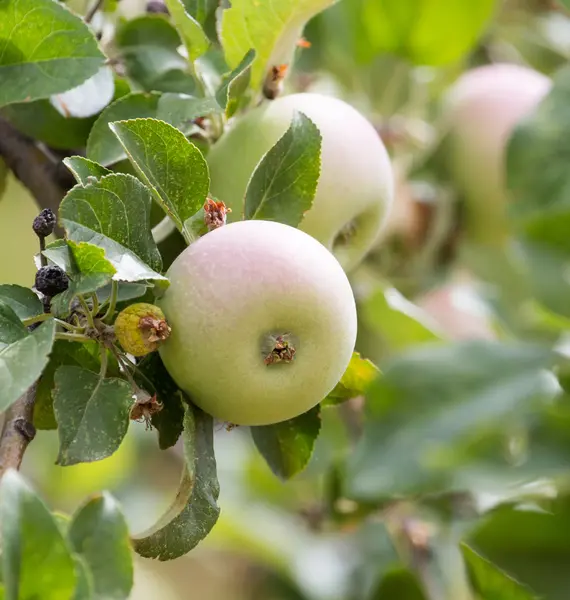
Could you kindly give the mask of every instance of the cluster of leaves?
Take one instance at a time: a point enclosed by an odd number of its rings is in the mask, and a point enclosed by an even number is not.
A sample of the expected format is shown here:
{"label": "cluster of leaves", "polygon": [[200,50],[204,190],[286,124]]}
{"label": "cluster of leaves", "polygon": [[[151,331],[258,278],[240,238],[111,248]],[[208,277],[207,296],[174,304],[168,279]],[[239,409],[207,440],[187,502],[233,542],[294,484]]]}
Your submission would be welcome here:
{"label": "cluster of leaves", "polygon": [[[146,413],[158,433],[159,448],[166,450],[183,437],[185,469],[175,503],[152,529],[130,540],[113,499],[103,497],[88,502],[70,521],[51,515],[15,473],[5,476],[2,486],[4,585],[6,597],[29,597],[47,585],[45,578],[59,581],[52,594],[78,598],[128,597],[131,580],[130,558],[123,556],[130,544],[140,555],[167,560],[186,553],[208,534],[218,518],[218,486],[213,448],[213,421],[177,388],[156,353],[136,362],[115,341],[111,328],[118,311],[135,302],[152,302],[168,285],[159,231],[176,229],[186,245],[205,233],[204,210],[210,183],[204,151],[222,132],[226,120],[258,96],[271,60],[289,61],[296,45],[281,45],[282,34],[292,27],[295,31],[330,0],[283,2],[279,12],[262,15],[251,1],[236,2],[221,15],[221,45],[208,37],[203,27],[211,15],[200,3],[167,0],[170,16],[148,15],[118,25],[109,58],[119,66],[121,74],[111,72],[115,98],[101,81],[110,71],[92,30],[77,16],[53,0],[0,2],[0,114],[28,135],[57,149],[86,146],[85,156],[66,151],[63,161],[77,182],[61,201],[58,220],[66,236],[43,247],[36,259],[37,265],[56,265],[69,275],[69,288],[50,299],[35,290],[13,285],[0,285],[0,411],[8,408],[38,380],[33,420],[37,429],[58,429],[60,444],[57,464],[64,466],[104,459],[119,449],[131,421],[152,397],[163,409]],[[287,133],[256,167],[246,194],[245,218],[270,219],[297,226],[312,203],[320,171],[320,132],[304,114],[296,114]],[[285,424],[251,429],[255,443],[276,474],[287,479],[306,467],[320,428],[320,406]],[[332,405],[361,394],[378,370],[356,354],[345,376],[323,405]],[[27,569],[38,552],[47,554],[50,547],[53,559],[32,571]],[[258,35],[270,19],[275,24],[273,38]],[[107,570],[92,554],[108,558],[118,557]],[[83,116],[85,102],[95,107],[96,118]],[[35,545],[33,557],[26,549]]]}

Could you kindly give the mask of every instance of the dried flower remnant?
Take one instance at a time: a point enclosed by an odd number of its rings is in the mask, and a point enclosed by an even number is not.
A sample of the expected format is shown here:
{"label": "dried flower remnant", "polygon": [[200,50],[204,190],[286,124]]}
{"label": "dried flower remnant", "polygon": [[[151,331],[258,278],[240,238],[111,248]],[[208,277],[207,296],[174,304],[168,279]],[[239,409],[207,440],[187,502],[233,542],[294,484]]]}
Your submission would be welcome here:
{"label": "dried flower remnant", "polygon": [[227,214],[232,211],[221,201],[216,201],[208,197],[204,205],[204,221],[209,232],[226,224]]}

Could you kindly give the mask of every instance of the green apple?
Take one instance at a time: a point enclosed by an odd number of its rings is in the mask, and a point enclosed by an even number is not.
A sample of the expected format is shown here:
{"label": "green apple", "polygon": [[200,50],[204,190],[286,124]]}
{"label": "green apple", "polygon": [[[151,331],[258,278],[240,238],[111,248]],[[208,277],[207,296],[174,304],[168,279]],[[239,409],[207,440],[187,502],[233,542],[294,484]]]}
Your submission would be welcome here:
{"label": "green apple", "polygon": [[473,239],[481,241],[502,240],[507,229],[505,222],[508,193],[506,186],[505,156],[507,143],[516,125],[525,117],[531,113],[549,91],[551,83],[549,78],[529,68],[510,64],[494,64],[476,68],[463,74],[448,92],[444,104],[444,120],[449,131],[447,157],[450,172],[458,188],[465,196],[467,212],[467,227]]}
{"label": "green apple", "polygon": [[212,148],[208,156],[211,180],[211,193],[232,208],[231,220],[239,220],[243,214],[243,203],[248,182],[255,168],[264,155],[283,135],[289,127],[295,110],[302,112],[316,124],[322,136],[321,173],[313,206],[304,216],[300,229],[313,236],[333,252],[345,270],[353,269],[372,247],[380,231],[393,198],[393,174],[388,154],[378,134],[369,122],[351,106],[336,98],[306,93],[281,97],[256,108],[235,122],[231,128]]}
{"label": "green apple", "polygon": [[324,246],[302,231],[276,222],[249,220],[226,225],[205,235],[182,252],[168,270],[170,285],[159,303],[172,330],[159,351],[166,367],[177,384],[190,395],[194,403],[218,419],[241,425],[263,425],[290,419],[312,408],[334,388],[347,368],[354,348],[357,324],[355,302],[347,277],[336,259]]}

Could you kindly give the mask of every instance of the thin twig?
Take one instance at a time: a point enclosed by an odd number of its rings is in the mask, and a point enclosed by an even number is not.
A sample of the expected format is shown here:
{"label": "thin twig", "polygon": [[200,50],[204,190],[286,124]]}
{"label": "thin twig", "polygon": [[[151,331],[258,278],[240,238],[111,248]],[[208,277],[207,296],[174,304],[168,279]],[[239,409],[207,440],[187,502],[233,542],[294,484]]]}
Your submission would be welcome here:
{"label": "thin twig", "polygon": [[[40,208],[49,208],[57,214],[60,202],[67,191],[60,184],[58,178],[58,167],[49,161],[46,157],[36,146],[33,140],[22,134],[7,121],[0,116],[0,155],[8,167],[31,193]],[[56,227],[56,234],[61,237],[63,231]]]}
{"label": "thin twig", "polygon": [[104,0],[95,0],[94,4],[92,6],[87,13],[84,18],[84,22],[86,23],[90,23],[102,5]]}
{"label": "thin twig", "polygon": [[3,430],[0,436],[0,480],[8,469],[19,469],[25,452],[29,444],[35,436],[36,430],[33,424],[33,411],[35,400],[37,384],[33,384],[6,412]]}

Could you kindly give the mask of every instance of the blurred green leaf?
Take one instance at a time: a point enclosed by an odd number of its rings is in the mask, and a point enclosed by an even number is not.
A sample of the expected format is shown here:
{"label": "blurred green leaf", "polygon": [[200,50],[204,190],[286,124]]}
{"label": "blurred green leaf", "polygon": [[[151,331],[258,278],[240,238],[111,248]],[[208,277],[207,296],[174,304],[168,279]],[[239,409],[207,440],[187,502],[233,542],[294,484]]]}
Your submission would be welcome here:
{"label": "blurred green leaf", "polygon": [[105,250],[107,260],[111,262],[117,271],[117,279],[132,281],[143,279],[159,279],[163,277],[152,272],[151,269],[161,270],[161,256],[152,237],[150,226],[150,211],[152,200],[150,191],[135,177],[125,174],[112,174],[85,186],[77,185],[69,191],[61,203],[59,211],[60,221],[67,233],[68,238],[76,242],[88,242]]}
{"label": "blurred green leaf", "polygon": [[58,427],[60,446],[57,464],[64,466],[100,460],[113,454],[119,447],[128,429],[130,410],[134,402],[132,389],[128,382],[117,378],[104,378],[104,374],[98,374],[83,368],[75,366],[64,365],[59,367],[55,373],[55,386],[53,392],[53,405]]}
{"label": "blurred green leaf", "polygon": [[42,253],[50,262],[58,266],[69,274],[77,271],[71,252],[66,240],[60,239],[50,243]]}
{"label": "blurred green leaf", "polygon": [[567,496],[546,504],[543,509],[513,505],[501,506],[490,513],[475,527],[466,540],[469,546],[489,560],[497,567],[532,590],[538,597],[550,600],[566,600],[570,586],[570,574],[567,568],[570,557],[570,539],[566,533],[570,525],[570,507]]}
{"label": "blurred green leaf", "polygon": [[78,183],[85,185],[90,184],[89,177],[98,179],[112,173],[112,172],[101,165],[93,161],[81,156],[71,156],[63,159],[63,162],[74,176]]}
{"label": "blurred green leaf", "polygon": [[4,284],[0,286],[0,300],[11,307],[18,316],[22,320],[39,315],[43,312],[43,307],[41,302],[36,294],[31,289],[16,285]]}
{"label": "blurred green leaf", "polygon": [[68,531],[68,537],[75,552],[81,556],[92,574],[93,588],[92,600],[125,600],[129,597],[133,582],[133,564],[127,524],[115,499],[106,493],[87,501],[74,515]]}
{"label": "blurred green leaf", "polygon": [[486,600],[537,600],[537,596],[476,552],[466,544],[462,544],[461,548],[471,584],[475,592]]}
{"label": "blurred green leaf", "polygon": [[219,510],[216,502],[219,494],[219,485],[216,472],[216,465],[213,446],[213,422],[211,417],[189,403],[185,407],[184,428],[183,434],[185,465],[184,472],[175,501],[169,509],[151,529],[131,540],[136,552],[144,557],[168,560],[182,556],[194,548],[210,531],[218,520]]}
{"label": "blurred green leaf", "polygon": [[10,344],[19,340],[27,336],[28,332],[27,328],[23,325],[21,320],[12,308],[0,298],[0,342],[4,344]]}
{"label": "blurred green leaf", "polygon": [[88,567],[83,559],[75,553],[74,555],[76,578],[76,586],[74,595],[72,600],[91,600],[93,596],[93,583],[91,574]]}
{"label": "blurred green leaf", "polygon": [[227,118],[231,117],[238,110],[242,96],[247,92],[251,78],[251,67],[256,55],[255,49],[250,49],[245,55],[237,67],[227,74],[223,76],[221,84],[216,93],[216,97],[218,104],[224,109]]}
{"label": "blurred green leaf", "polygon": [[291,63],[297,42],[307,22],[318,13],[333,4],[336,0],[281,0],[277,3],[273,2],[261,3],[256,0],[233,0],[231,7],[223,12],[221,23],[221,39],[227,62],[231,68],[235,68],[252,47],[256,52],[256,57],[252,67],[251,82],[254,89],[258,89],[272,66]]}
{"label": "blurred green leaf", "polygon": [[[125,22],[117,31],[115,42],[120,53],[129,78],[137,90],[171,92],[190,94],[196,92],[196,83],[188,71],[188,63],[178,51],[181,41],[178,33],[165,15],[152,14],[139,17]],[[145,115],[129,115],[131,117]]]}
{"label": "blurred green leaf", "polygon": [[[567,268],[566,262],[570,253],[570,242],[565,233],[570,225],[570,204],[567,199],[570,182],[566,158],[570,152],[570,145],[567,140],[570,133],[570,112],[567,107],[570,96],[570,68],[564,68],[555,76],[552,90],[532,115],[519,124],[509,142],[507,156],[507,177],[508,185],[516,200],[512,205],[511,211],[531,277],[535,294],[547,307],[565,316],[570,316],[570,283],[565,276]],[[544,166],[540,169],[534,168],[539,164]]]}
{"label": "blurred green leaf", "polygon": [[[440,346],[428,345],[415,349],[392,360],[383,371],[383,376],[372,385],[367,395],[369,415],[363,436],[349,462],[347,473],[347,488],[351,497],[373,501],[393,495],[415,492],[440,490],[452,484],[452,474],[444,455],[454,452],[453,445],[483,428],[503,430],[505,419],[512,415],[521,420],[538,403],[553,396],[553,383],[544,371],[552,362],[553,356],[549,349],[538,345],[473,341]],[[467,468],[466,463],[457,468]]]}
{"label": "blurred green leaf", "polygon": [[394,288],[386,289],[379,288],[360,304],[361,318],[366,324],[379,338],[390,353],[395,353],[415,345],[438,341],[439,337],[429,321],[429,317],[416,306],[410,302]]}
{"label": "blurred green leaf", "polygon": [[209,181],[208,168],[205,160],[198,148],[188,141],[180,131],[165,122],[153,119],[137,119],[112,123],[111,128],[128,154],[129,158],[146,183],[150,186],[157,200],[167,215],[173,220],[177,227],[186,237],[188,233],[184,227],[184,222],[203,206],[209,190]]}
{"label": "blurred green leaf", "polygon": [[15,342],[0,349],[0,411],[4,410],[16,401],[38,378],[47,364],[48,360],[55,338],[55,321],[52,319],[42,324],[30,334]]}
{"label": "blurred green leaf", "polygon": [[66,149],[71,148],[81,148],[85,145],[95,118],[67,118],[60,114],[47,99],[8,105],[1,110],[1,114],[20,131],[28,136],[43,142],[54,148]]}
{"label": "blurred green leaf", "polygon": [[0,529],[2,536],[2,560],[6,600],[60,600],[72,598],[76,582],[74,562],[69,548],[53,517],[43,503],[28,486],[16,471],[10,470],[4,475],[0,484]]}
{"label": "blurred green leaf", "polygon": [[95,73],[103,63],[104,58],[90,29],[83,21],[60,4],[51,0],[3,0],[0,4],[0,37],[2,41],[0,57],[0,105],[39,99],[67,90],[81,83]]}
{"label": "blurred green leaf", "polygon": [[362,358],[358,352],[354,352],[348,367],[336,387],[329,394],[321,404],[323,406],[330,406],[339,404],[347,400],[363,395],[379,373],[379,369],[370,360]]}
{"label": "blurred green leaf", "polygon": [[177,29],[185,45],[190,61],[195,60],[206,52],[210,43],[199,22],[190,14],[186,11],[183,0],[165,0],[165,3],[171,15],[173,22]]}
{"label": "blurred green leaf", "polygon": [[371,600],[427,600],[427,599],[417,578],[412,572],[402,566],[391,570],[385,575],[377,588],[371,597]]}
{"label": "blurred green leaf", "polygon": [[321,136],[318,129],[311,120],[302,113],[295,111],[290,128],[276,144],[265,155],[256,168],[248,184],[245,196],[245,219],[261,219],[280,222],[294,227],[298,226],[306,212],[311,208],[319,180],[321,164]]}
{"label": "blurred green leaf", "polygon": [[496,4],[495,0],[481,0],[467,4],[462,0],[448,0],[444,2],[437,0],[411,0],[404,2],[397,0],[363,0],[361,4],[360,17],[370,43],[371,53],[378,54],[386,52],[399,54],[419,65],[442,65],[451,63],[461,58],[475,45],[487,26],[494,12]]}
{"label": "blurred green leaf", "polygon": [[[163,407],[161,411],[152,415],[152,425],[158,430],[159,447],[164,450],[175,445],[183,431],[184,409],[182,398],[182,393],[164,366],[158,353],[151,353],[137,365],[137,372],[141,375],[140,382],[141,386],[151,393],[156,393],[158,401],[162,403]],[[155,389],[148,389],[149,381]]]}
{"label": "blurred green leaf", "polygon": [[251,427],[251,434],[257,448],[264,458],[274,474],[282,479],[289,479],[306,467],[312,455],[315,443],[320,431],[321,425],[320,407],[318,405],[307,412],[292,419],[271,425]]}
{"label": "blurred green leaf", "polygon": [[219,0],[184,0],[184,5],[188,13],[198,22],[203,25],[211,14],[219,7]]}
{"label": "blurred green leaf", "polygon": [[156,92],[150,93],[133,93],[122,97],[110,105],[100,114],[91,131],[87,144],[87,157],[91,160],[106,166],[110,165],[127,157],[124,150],[109,128],[109,123],[120,120],[135,118],[152,117],[156,116],[160,94]]}
{"label": "blurred green leaf", "polygon": [[34,404],[33,422],[37,429],[57,429],[57,424],[53,409],[52,391],[54,387],[54,376],[57,369],[62,365],[69,365],[82,367],[91,371],[96,372],[100,369],[99,350],[98,344],[94,341],[85,344],[71,343],[65,340],[56,340],[47,366],[39,379],[36,391],[36,400]]}

